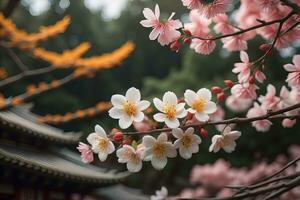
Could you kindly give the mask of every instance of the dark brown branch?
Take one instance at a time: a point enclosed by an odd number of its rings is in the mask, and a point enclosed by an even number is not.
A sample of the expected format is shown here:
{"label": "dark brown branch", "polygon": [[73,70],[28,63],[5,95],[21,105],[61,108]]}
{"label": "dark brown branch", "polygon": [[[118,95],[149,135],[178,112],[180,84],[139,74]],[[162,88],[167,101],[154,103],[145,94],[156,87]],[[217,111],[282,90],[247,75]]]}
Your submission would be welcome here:
{"label": "dark brown branch", "polygon": [[2,11],[2,12],[6,18],[10,16],[18,5],[19,5],[20,0],[9,0],[7,4],[3,10]]}
{"label": "dark brown branch", "polygon": [[[17,99],[22,103],[27,101],[38,95],[43,94],[54,89],[59,88],[56,86],[50,86],[49,84],[49,87],[45,89],[41,90],[39,90],[36,92],[32,94],[30,93],[24,93],[15,97],[12,98],[15,99],[13,98]],[[59,87],[60,87],[69,83],[80,77],[73,74],[73,73],[67,76],[62,79],[59,80]],[[6,102],[4,106],[0,108],[0,110],[4,110],[9,108],[13,106],[13,100]]]}
{"label": "dark brown branch", "polygon": [[22,72],[29,70],[29,69],[20,59],[15,53],[12,49],[4,47],[2,44],[1,46],[5,48],[5,49],[9,55],[19,68]]}
{"label": "dark brown branch", "polygon": [[17,82],[34,76],[46,74],[55,70],[55,68],[51,66],[47,67],[38,69],[30,70],[29,70],[16,75],[12,76],[0,81],[0,88],[4,87]]}
{"label": "dark brown branch", "polygon": [[[291,119],[295,119],[300,118],[300,114],[288,116],[283,114],[286,113],[286,112],[300,108],[300,103],[299,103],[292,106],[276,111],[272,112],[268,112],[267,114],[255,117],[249,118],[240,118],[238,117],[225,120],[217,121],[212,122],[214,121],[203,122],[186,125],[180,126],[180,128],[185,129],[190,127],[199,128],[197,127],[202,127],[208,125],[232,124],[248,123],[251,122],[268,119],[268,120],[283,119],[287,119],[285,118]],[[170,128],[161,128],[159,129],[155,129],[147,131],[137,132],[124,132],[124,134],[129,135],[136,135],[149,134],[161,132],[170,132],[173,130]]]}
{"label": "dark brown branch", "polygon": [[[200,200],[241,200],[246,199],[252,197],[256,197],[260,195],[267,194],[268,192],[272,192],[282,190],[282,188],[286,188],[287,190],[284,191],[285,192],[290,190],[295,187],[300,185],[300,176],[297,176],[297,177],[289,181],[285,182],[280,182],[277,184],[260,188],[242,193],[235,196],[228,197],[206,198],[195,198],[193,199]],[[185,198],[175,198],[178,199],[185,200],[189,200],[191,199]],[[277,195],[279,195],[283,193],[283,191],[280,194]]]}
{"label": "dark brown branch", "polygon": [[246,29],[241,30],[233,33],[222,35],[210,38],[197,37],[193,37],[195,38],[203,40],[218,40],[220,39],[229,37],[238,35],[254,30],[270,25],[279,23],[283,23],[288,19],[296,13],[294,12],[290,12],[288,15],[280,19],[275,20],[267,22],[262,22],[261,24],[250,27]]}
{"label": "dark brown branch", "polygon": [[288,0],[280,0],[282,3],[283,4],[291,8],[292,9],[294,9],[292,10],[298,14],[300,14],[300,10],[299,6],[295,3],[291,2]]}

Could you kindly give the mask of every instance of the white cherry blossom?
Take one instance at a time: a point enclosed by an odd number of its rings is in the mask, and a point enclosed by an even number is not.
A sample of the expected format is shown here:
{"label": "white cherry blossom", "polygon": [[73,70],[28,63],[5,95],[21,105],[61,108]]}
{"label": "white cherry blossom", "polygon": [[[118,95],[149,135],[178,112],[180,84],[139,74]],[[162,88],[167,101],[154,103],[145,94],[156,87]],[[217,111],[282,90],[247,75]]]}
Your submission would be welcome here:
{"label": "white cherry blossom", "polygon": [[155,107],[162,113],[158,113],[153,116],[156,121],[161,122],[165,122],[168,127],[171,128],[175,128],[179,127],[180,124],[178,118],[182,118],[186,116],[187,112],[184,107],[186,103],[178,103],[178,100],[176,94],[172,92],[169,91],[164,94],[162,102],[159,98],[154,98],[153,100]]}
{"label": "white cherry blossom", "polygon": [[223,148],[225,152],[230,153],[234,151],[236,146],[236,144],[235,140],[239,138],[241,136],[241,132],[239,131],[231,131],[231,126],[230,128],[229,126],[225,128],[222,134],[223,135],[215,135],[214,137],[213,135],[211,147],[210,145],[209,150],[211,152],[213,151],[214,153],[218,152],[221,148]]}
{"label": "white cherry blossom", "polygon": [[117,94],[111,97],[111,101],[113,106],[109,111],[110,118],[111,117],[115,119],[119,119],[119,126],[123,129],[130,127],[130,125],[134,122],[141,122],[144,118],[144,114],[142,111],[146,109],[150,106],[150,102],[148,101],[142,100],[141,102],[141,95],[139,90],[133,87],[132,87],[127,90],[125,96]]}
{"label": "white cherry blossom", "polygon": [[195,134],[194,133],[194,128],[191,127],[184,131],[182,129],[178,128],[172,130],[172,133],[175,138],[177,138],[177,139],[174,144],[175,148],[179,148],[179,153],[182,158],[186,159],[190,159],[193,153],[197,153],[199,150],[199,145],[201,142],[201,138]]}
{"label": "white cherry blossom", "polygon": [[92,149],[94,153],[98,154],[99,159],[103,162],[104,161],[107,159],[108,154],[110,154],[114,152],[115,150],[114,144],[111,142],[107,136],[106,132],[104,130],[100,125],[96,125],[95,128],[95,132],[92,133],[88,135],[87,140],[92,146]]}
{"label": "white cherry blossom", "polygon": [[168,196],[168,191],[166,187],[162,186],[161,190],[157,190],[155,194],[156,195],[151,195],[150,200],[166,200]]}
{"label": "white cherry blossom", "polygon": [[156,169],[159,170],[163,169],[166,166],[167,162],[167,157],[173,158],[177,156],[177,152],[174,146],[170,141],[169,143],[166,133],[161,133],[158,137],[157,139],[149,135],[143,137],[142,142],[142,146],[145,148],[142,155],[144,161],[151,161],[152,166]]}
{"label": "white cherry blossom", "polygon": [[204,122],[209,120],[209,114],[210,114],[214,113],[217,109],[217,107],[215,103],[211,101],[212,96],[211,91],[205,88],[203,88],[199,90],[198,89],[197,93],[189,89],[185,91],[184,95],[186,103],[192,108],[187,109],[190,113],[195,114],[196,119],[201,122]]}
{"label": "white cherry blossom", "polygon": [[142,153],[142,149],[140,148],[138,148],[136,149],[129,145],[124,145],[123,147],[117,150],[116,154],[118,158],[118,162],[121,163],[126,163],[128,171],[133,172],[139,172],[142,168],[142,161],[141,157]]}

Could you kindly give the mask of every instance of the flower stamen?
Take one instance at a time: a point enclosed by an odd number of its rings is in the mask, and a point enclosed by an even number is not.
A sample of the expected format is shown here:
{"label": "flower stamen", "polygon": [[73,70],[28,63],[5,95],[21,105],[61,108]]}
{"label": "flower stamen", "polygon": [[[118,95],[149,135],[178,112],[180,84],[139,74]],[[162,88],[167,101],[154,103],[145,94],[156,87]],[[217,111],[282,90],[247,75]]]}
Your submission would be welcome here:
{"label": "flower stamen", "polygon": [[176,115],[176,109],[175,105],[165,105],[163,109],[163,111],[168,119],[171,119],[175,117]]}
{"label": "flower stamen", "polygon": [[136,113],[136,107],[134,103],[127,101],[123,104],[123,108],[126,113],[130,116],[134,116]]}
{"label": "flower stamen", "polygon": [[192,108],[198,112],[200,112],[200,113],[204,111],[204,108],[206,103],[205,99],[201,98],[199,98],[199,99],[195,101],[192,105]]}

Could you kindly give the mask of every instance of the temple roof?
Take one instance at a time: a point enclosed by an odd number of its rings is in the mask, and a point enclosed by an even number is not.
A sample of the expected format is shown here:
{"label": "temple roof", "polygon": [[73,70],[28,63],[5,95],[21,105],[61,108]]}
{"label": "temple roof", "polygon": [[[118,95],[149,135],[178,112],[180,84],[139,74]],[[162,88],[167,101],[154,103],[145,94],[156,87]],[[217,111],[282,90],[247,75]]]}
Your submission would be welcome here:
{"label": "temple roof", "polygon": [[38,116],[30,112],[31,105],[24,105],[22,106],[16,107],[9,110],[0,112],[0,126],[16,130],[15,132],[16,134],[23,133],[27,134],[30,136],[37,137],[41,139],[48,140],[58,143],[69,144],[74,144],[78,142],[82,134],[73,132],[65,132],[57,128],[50,126],[46,124],[38,123],[37,118]]}
{"label": "temple roof", "polygon": [[32,172],[53,177],[54,178],[63,179],[70,182],[82,183],[91,184],[106,184],[115,183],[120,181],[127,177],[130,174],[127,172],[117,172],[114,170],[105,170],[101,168],[95,166],[82,163],[80,159],[79,155],[74,153],[69,150],[65,149],[62,150],[56,149],[52,151],[47,149],[42,151],[29,147],[11,144],[0,144],[0,162],[7,164],[15,168],[20,168],[23,170],[28,170]]}

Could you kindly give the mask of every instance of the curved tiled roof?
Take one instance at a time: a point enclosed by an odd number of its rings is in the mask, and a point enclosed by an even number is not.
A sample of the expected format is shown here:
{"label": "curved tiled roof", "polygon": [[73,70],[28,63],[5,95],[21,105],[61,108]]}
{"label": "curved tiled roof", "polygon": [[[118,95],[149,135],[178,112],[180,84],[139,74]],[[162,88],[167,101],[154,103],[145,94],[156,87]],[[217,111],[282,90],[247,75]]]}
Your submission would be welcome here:
{"label": "curved tiled roof", "polygon": [[45,175],[50,176],[54,178],[63,179],[67,181],[72,182],[92,184],[106,184],[115,183],[120,181],[127,177],[130,174],[128,172],[124,172],[108,171],[101,168],[86,164],[81,163],[79,157],[75,154],[71,156],[68,156],[68,153],[64,152],[59,153],[60,151],[56,152],[52,152],[48,150],[38,151],[40,150],[32,148],[26,147],[22,147],[18,145],[6,144],[0,144],[0,162],[5,163],[13,167],[17,168],[21,168],[23,170],[27,169],[31,172],[39,173],[44,176]]}
{"label": "curved tiled roof", "polygon": [[15,134],[23,133],[27,134],[31,136],[41,138],[39,139],[49,140],[57,143],[70,144],[74,144],[78,142],[82,134],[80,133],[69,132],[65,132],[57,128],[50,126],[46,124],[41,124],[37,122],[37,116],[29,111],[31,105],[26,105],[11,109],[7,111],[0,111],[0,126],[16,130]]}

